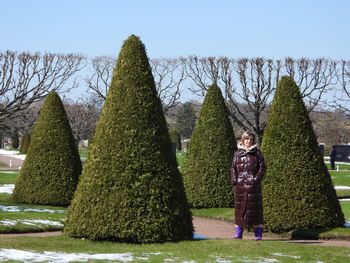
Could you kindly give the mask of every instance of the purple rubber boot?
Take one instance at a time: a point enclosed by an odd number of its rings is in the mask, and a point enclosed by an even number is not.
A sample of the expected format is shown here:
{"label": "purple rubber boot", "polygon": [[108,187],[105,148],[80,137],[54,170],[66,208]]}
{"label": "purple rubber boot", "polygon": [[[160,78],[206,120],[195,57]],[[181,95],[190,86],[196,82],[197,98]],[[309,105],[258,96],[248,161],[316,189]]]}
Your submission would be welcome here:
{"label": "purple rubber boot", "polygon": [[263,228],[262,227],[258,227],[254,229],[255,235],[255,240],[260,241],[258,240],[262,240],[263,230]]}
{"label": "purple rubber boot", "polygon": [[243,227],[237,226],[235,226],[235,234],[234,239],[242,239],[243,233]]}

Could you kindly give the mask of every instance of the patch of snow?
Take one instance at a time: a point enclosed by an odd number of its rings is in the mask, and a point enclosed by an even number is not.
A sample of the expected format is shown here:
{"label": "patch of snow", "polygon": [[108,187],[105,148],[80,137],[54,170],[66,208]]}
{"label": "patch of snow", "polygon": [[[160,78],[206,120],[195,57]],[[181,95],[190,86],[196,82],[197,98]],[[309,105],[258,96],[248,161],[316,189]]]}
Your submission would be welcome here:
{"label": "patch of snow", "polygon": [[6,173],[11,174],[18,173],[18,171],[0,171],[1,173],[5,173],[6,175]]}
{"label": "patch of snow", "polygon": [[[264,263],[271,263],[280,262],[276,259],[266,258],[258,258],[242,257],[244,258],[239,258],[239,261],[240,262],[249,263],[257,263],[255,262]],[[235,261],[236,262],[238,262],[237,259],[235,259]]]}
{"label": "patch of snow", "polygon": [[0,193],[12,194],[15,186],[14,184],[2,184],[4,185],[0,185]]}
{"label": "patch of snow", "polygon": [[14,226],[18,224],[22,224],[36,226],[45,225],[49,225],[54,226],[63,227],[63,225],[62,223],[58,221],[46,220],[33,219],[31,220],[27,219],[21,220],[15,220],[3,219],[5,220],[1,220],[0,223],[1,225],[10,226]]}
{"label": "patch of snow", "polygon": [[18,159],[25,160],[26,156],[25,154],[20,154],[12,156],[14,158]]}
{"label": "patch of snow", "polygon": [[16,220],[12,220],[4,219],[6,220],[1,220],[0,223],[1,225],[10,226],[14,226],[18,223],[17,222]]}
{"label": "patch of snow", "polygon": [[231,263],[232,261],[227,259],[219,258],[221,257],[216,257],[216,262],[219,263]]}
{"label": "patch of snow", "polygon": [[277,256],[283,257],[287,257],[296,259],[300,259],[302,257],[298,256],[288,255],[280,253],[272,253],[272,255]]}
{"label": "patch of snow", "polygon": [[0,149],[0,154],[5,155],[15,155],[19,154],[19,153],[18,149],[17,151],[13,150],[12,151],[10,150]]}
{"label": "patch of snow", "polygon": [[344,225],[344,227],[349,228],[350,228],[350,221],[347,221]]}
{"label": "patch of snow", "polygon": [[350,201],[350,199],[348,198],[341,198],[343,199],[338,199],[338,201]]}
{"label": "patch of snow", "polygon": [[132,262],[136,260],[142,260],[149,261],[149,255],[160,255],[160,253],[142,253],[139,258],[132,253],[119,253],[99,254],[77,253],[53,252],[49,251],[39,252],[29,251],[13,249],[0,249],[0,261],[9,260],[21,261],[26,262],[42,262],[46,261],[50,262],[61,263],[83,261],[98,260],[111,261],[113,260],[123,262]]}
{"label": "patch of snow", "polygon": [[44,209],[38,208],[24,208],[16,206],[8,206],[0,205],[0,211],[3,212],[34,212],[51,213],[63,213],[66,211],[62,210],[56,210],[48,209],[42,208]]}
{"label": "patch of snow", "polygon": [[348,186],[335,186],[334,189],[339,190],[350,190],[350,187]]}

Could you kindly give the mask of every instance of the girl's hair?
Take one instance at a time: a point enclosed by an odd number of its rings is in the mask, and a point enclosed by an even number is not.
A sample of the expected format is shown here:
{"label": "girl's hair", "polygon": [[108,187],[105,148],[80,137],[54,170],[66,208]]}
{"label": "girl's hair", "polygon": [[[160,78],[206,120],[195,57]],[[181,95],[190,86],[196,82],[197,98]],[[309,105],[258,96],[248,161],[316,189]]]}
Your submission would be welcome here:
{"label": "girl's hair", "polygon": [[254,133],[249,131],[246,131],[242,134],[241,139],[241,143],[243,144],[245,139],[250,138],[248,137],[252,137],[253,139],[253,144],[255,144],[256,138],[255,140],[255,135]]}

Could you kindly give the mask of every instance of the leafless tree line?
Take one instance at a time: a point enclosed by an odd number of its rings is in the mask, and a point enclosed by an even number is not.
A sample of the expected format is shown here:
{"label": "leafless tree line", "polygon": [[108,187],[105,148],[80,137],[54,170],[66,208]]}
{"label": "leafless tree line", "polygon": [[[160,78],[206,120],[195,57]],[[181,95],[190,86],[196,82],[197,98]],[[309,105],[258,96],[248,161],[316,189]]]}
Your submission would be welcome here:
{"label": "leafless tree line", "polygon": [[[254,131],[258,136],[260,142],[266,123],[267,112],[273,98],[274,91],[281,76],[286,75],[292,76],[301,89],[301,93],[310,113],[318,106],[331,105],[345,105],[338,100],[324,99],[336,89],[343,87],[343,93],[347,91],[345,83],[349,84],[349,61],[338,61],[322,58],[311,59],[307,58],[294,59],[289,57],[279,60],[260,58],[241,58],[188,56],[171,59],[164,58],[160,59],[151,59],[150,61],[159,95],[163,102],[165,112],[177,105],[180,97],[184,90],[189,89],[194,95],[205,96],[208,87],[213,83],[217,83],[222,90],[228,106],[231,118],[241,129]],[[103,57],[97,57],[92,60],[96,73],[85,78],[90,90],[104,100],[114,63],[114,59]],[[347,94],[346,100],[350,100],[349,92]],[[346,78],[347,82],[342,79]]]}
{"label": "leafless tree line", "polygon": [[[154,77],[158,95],[163,104],[164,111],[166,112],[171,108],[179,104],[181,93],[180,89],[181,85],[185,79],[185,72],[182,63],[179,59],[173,59],[164,58],[160,59],[150,59],[150,63]],[[83,78],[86,84],[88,93],[92,94],[103,101],[105,100],[110,81],[111,81],[114,67],[116,62],[114,58],[105,56],[99,56],[91,59],[90,74],[88,74]]]}
{"label": "leafless tree line", "polygon": [[[305,102],[310,112],[321,106],[327,105],[349,111],[346,102],[350,102],[350,61],[343,60],[339,61],[322,58],[313,59],[305,58],[296,59],[292,58],[279,59],[247,58],[208,57],[190,56],[186,57],[149,59],[159,96],[166,112],[180,103],[180,99],[186,89],[197,95],[205,96],[208,86],[215,82],[221,88],[227,103],[231,118],[241,129],[254,131],[261,140],[266,123],[266,115],[272,101],[274,92],[279,79],[284,75],[291,75],[300,87]],[[90,59],[78,54],[48,54],[6,51],[0,53],[0,125],[4,126],[12,119],[25,116],[24,111],[45,97],[51,89],[63,93],[79,85],[86,88],[86,92],[90,95],[70,109],[70,117],[74,120],[72,109],[77,111],[77,116],[91,116],[91,109],[99,110],[105,98],[113,72],[115,64],[115,59],[111,57],[101,56]],[[82,104],[86,104],[84,109],[88,114],[81,114]],[[328,97],[336,90],[334,100]],[[85,138],[87,135],[77,135],[77,138]],[[75,123],[81,120],[77,117]]]}

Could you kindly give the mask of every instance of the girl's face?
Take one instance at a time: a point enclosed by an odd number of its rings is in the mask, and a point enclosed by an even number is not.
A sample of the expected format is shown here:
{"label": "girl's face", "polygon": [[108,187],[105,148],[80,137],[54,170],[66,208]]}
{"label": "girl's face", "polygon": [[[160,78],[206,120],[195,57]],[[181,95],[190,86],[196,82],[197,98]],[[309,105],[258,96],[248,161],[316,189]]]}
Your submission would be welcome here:
{"label": "girl's face", "polygon": [[250,137],[245,138],[243,142],[244,149],[245,147],[246,149],[252,146],[254,141],[253,137],[252,136],[248,136]]}

